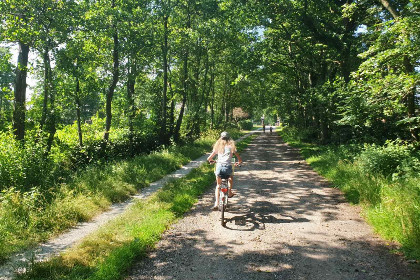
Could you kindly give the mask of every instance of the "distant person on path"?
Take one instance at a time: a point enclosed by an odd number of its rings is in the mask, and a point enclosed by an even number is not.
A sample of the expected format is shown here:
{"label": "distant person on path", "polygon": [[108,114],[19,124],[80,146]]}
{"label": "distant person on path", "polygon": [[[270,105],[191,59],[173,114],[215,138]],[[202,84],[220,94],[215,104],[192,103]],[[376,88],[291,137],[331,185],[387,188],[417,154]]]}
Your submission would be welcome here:
{"label": "distant person on path", "polygon": [[234,165],[238,165],[242,164],[242,160],[240,156],[237,152],[234,140],[231,138],[227,132],[222,132],[219,138],[213,146],[213,151],[207,159],[208,163],[213,163],[213,157],[217,156],[215,175],[216,176],[217,184],[215,192],[215,204],[212,210],[217,210],[219,202],[219,196],[220,186],[222,181],[219,175],[228,175],[230,176],[228,180],[229,197],[233,197],[235,195],[232,191],[233,185],[233,175],[232,158],[234,154],[238,160]]}
{"label": "distant person on path", "polygon": [[271,125],[270,128],[270,134],[272,134],[273,127]]}
{"label": "distant person on path", "polygon": [[263,124],[263,131],[265,134],[265,124]]}

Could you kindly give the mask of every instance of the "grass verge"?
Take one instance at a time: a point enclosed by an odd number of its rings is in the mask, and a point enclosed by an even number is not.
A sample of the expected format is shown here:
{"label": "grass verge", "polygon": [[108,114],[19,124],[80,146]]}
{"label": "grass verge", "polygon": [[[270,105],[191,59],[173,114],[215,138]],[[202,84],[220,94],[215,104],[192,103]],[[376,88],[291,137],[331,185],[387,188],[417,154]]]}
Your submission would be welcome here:
{"label": "grass verge", "polygon": [[[420,176],[413,174],[401,177],[385,176],[380,171],[374,173],[366,169],[366,158],[370,161],[375,158],[375,155],[367,153],[368,149],[361,145],[322,146],[306,143],[294,133],[289,133],[286,128],[280,133],[285,141],[291,145],[300,149],[301,153],[308,163],[321,175],[326,178],[336,187],[341,189],[350,203],[362,205],[364,217],[382,237],[390,241],[395,241],[401,245],[401,250],[407,258],[420,260]],[[377,166],[386,162],[386,158],[381,157]],[[369,156],[361,157],[363,153]],[[389,156],[388,150],[384,155]]]}
{"label": "grass verge", "polygon": [[[183,178],[170,182],[155,194],[146,200],[139,200],[119,218],[110,222],[99,230],[83,240],[81,244],[68,250],[60,256],[46,262],[33,264],[29,272],[18,277],[18,279],[70,279],[74,280],[83,279],[101,280],[114,279],[120,279],[132,264],[146,255],[154,246],[166,229],[192,207],[197,201],[199,196],[205,192],[214,182],[213,166],[204,164]],[[253,135],[238,143],[237,147],[240,152],[252,141]]]}
{"label": "grass verge", "polygon": [[[4,263],[10,255],[46,240],[81,222],[87,221],[107,209],[112,203],[123,201],[151,183],[176,170],[185,164],[211,150],[212,144],[219,135],[219,131],[209,131],[208,133],[193,143],[183,146],[172,146],[163,150],[125,160],[117,160],[104,163],[92,164],[76,173],[63,184],[51,186],[47,189],[34,187],[30,192],[23,192],[14,188],[3,190],[0,194],[0,264]],[[237,131],[230,131],[235,139],[244,133]]]}

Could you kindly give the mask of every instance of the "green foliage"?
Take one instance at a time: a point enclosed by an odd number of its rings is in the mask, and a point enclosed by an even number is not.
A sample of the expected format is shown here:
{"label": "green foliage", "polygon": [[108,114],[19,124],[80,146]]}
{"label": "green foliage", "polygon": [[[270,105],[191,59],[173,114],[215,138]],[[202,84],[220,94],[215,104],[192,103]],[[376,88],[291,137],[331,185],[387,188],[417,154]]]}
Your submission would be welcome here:
{"label": "green foliage", "polygon": [[13,66],[10,61],[11,55],[10,51],[6,48],[0,47],[0,130],[6,131],[8,123],[10,123],[12,116],[12,110],[13,106],[12,101],[12,84],[14,79],[14,75]]}
{"label": "green foliage", "polygon": [[6,133],[0,132],[0,137],[1,149],[0,160],[1,164],[0,166],[1,170],[0,172],[2,188],[17,185],[24,185],[22,177],[23,172],[24,172],[21,159],[24,153],[22,151],[20,144],[15,140],[13,135]]}
{"label": "green foliage", "polygon": [[[354,143],[373,142],[382,144],[387,140],[401,139],[415,141],[419,141],[418,114],[419,104],[415,92],[420,78],[417,69],[419,53],[419,22],[417,1],[407,1],[404,5],[388,1],[389,7],[385,7],[383,3],[368,1],[342,4],[337,2],[327,2],[320,4],[294,2],[287,5],[271,2],[265,7],[260,7],[269,20],[264,31],[265,39],[260,44],[264,67],[257,77],[263,76],[264,87],[259,86],[261,99],[266,103],[264,108],[275,111],[282,121],[302,129],[313,128],[313,138],[326,143]],[[397,15],[390,15],[390,10],[397,11]]]}
{"label": "green foliage", "polygon": [[357,164],[360,166],[361,170],[367,174],[377,175],[381,175],[385,177],[397,179],[398,178],[415,176],[420,173],[419,154],[415,152],[415,147],[411,144],[406,144],[401,141],[387,141],[384,146],[372,145],[365,145],[364,149],[356,159]]}
{"label": "green foliage", "polygon": [[29,137],[24,148],[20,142],[14,139],[14,136],[6,132],[0,132],[0,190],[10,187],[14,187],[20,190],[24,191],[28,190],[32,187],[44,187],[53,182],[53,175],[55,171],[52,159],[45,155],[45,147],[42,143],[34,141],[34,138]]}
{"label": "green foliage", "polygon": [[317,142],[317,135],[315,130],[314,132],[314,128],[299,128],[291,126],[282,126],[282,135],[285,139],[286,141],[290,141],[297,144],[301,142]]}
{"label": "green foliage", "polygon": [[[68,182],[69,173],[83,168],[92,169],[159,149],[170,149],[169,144],[176,146],[187,157],[209,148],[220,131],[207,132],[207,128],[237,129],[237,120],[249,117],[259,121],[264,113],[267,124],[278,120],[297,128],[287,130],[291,137],[318,143],[374,143],[381,145],[390,140],[400,139],[418,141],[420,122],[415,92],[418,84],[419,33],[418,0],[410,0],[403,3],[390,2],[390,7],[399,12],[399,16],[392,15],[377,1],[354,1],[350,4],[338,1],[311,2],[293,1],[214,1],[177,3],[169,1],[84,1],[25,1],[9,0],[0,2],[0,41],[27,44],[38,60],[31,71],[37,82],[33,89],[25,120],[27,136],[24,143],[17,143],[8,132],[12,126],[13,72],[8,46],[0,48],[0,131],[0,191],[13,187],[23,193],[37,187],[49,202],[61,196],[59,184]],[[418,155],[412,153],[412,148],[397,143],[393,146],[368,146],[358,159],[360,171],[371,174],[376,173],[396,181],[411,178],[418,172]],[[135,179],[135,167],[129,183],[119,183],[121,178],[98,178],[104,188],[93,189],[101,194],[93,204],[103,200],[120,201],[140,185]],[[106,92],[114,91],[111,111],[113,115],[109,141],[103,142],[106,108]],[[119,80],[115,89],[111,87],[115,61],[114,38],[118,38]],[[376,201],[380,200],[381,183],[369,177],[366,183],[372,186],[369,197]],[[252,124],[242,120],[239,124],[240,129],[250,129]],[[78,196],[78,192],[64,191],[65,196]],[[210,136],[189,146],[197,137]],[[361,190],[355,198],[365,200]],[[105,192],[114,184],[119,185],[113,191]],[[310,152],[323,152],[314,146]]]}
{"label": "green foliage", "polygon": [[240,129],[243,130],[252,130],[253,126],[253,122],[250,120],[242,120],[244,121],[239,121],[238,124]]}
{"label": "green foliage", "polygon": [[130,139],[126,137],[105,142],[101,140],[94,141],[82,147],[76,146],[71,152],[69,156],[70,164],[75,167],[102,160],[110,160],[121,159],[131,157],[134,155],[145,154],[157,149],[161,144],[156,134],[139,134],[137,135],[132,135]]}
{"label": "green foliage", "polygon": [[39,204],[40,203],[41,193],[36,188],[28,192],[22,192],[14,188],[10,188],[6,190],[3,190],[0,194],[0,233],[2,237],[0,240],[0,247],[1,251],[0,258],[0,262],[4,261],[5,257],[17,249],[19,249],[25,246],[31,245],[31,241],[27,239],[36,228],[34,228],[34,221],[36,218],[36,213],[40,211],[41,208]]}

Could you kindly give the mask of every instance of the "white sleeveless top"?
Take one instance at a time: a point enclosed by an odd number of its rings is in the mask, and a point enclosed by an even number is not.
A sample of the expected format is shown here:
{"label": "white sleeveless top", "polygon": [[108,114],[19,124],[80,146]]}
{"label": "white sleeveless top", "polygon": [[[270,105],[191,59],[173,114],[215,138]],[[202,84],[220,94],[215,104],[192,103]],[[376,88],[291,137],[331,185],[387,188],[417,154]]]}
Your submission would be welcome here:
{"label": "white sleeveless top", "polygon": [[218,156],[217,163],[222,165],[231,165],[232,163],[232,158],[233,154],[232,147],[228,145],[224,147],[224,153],[218,153]]}

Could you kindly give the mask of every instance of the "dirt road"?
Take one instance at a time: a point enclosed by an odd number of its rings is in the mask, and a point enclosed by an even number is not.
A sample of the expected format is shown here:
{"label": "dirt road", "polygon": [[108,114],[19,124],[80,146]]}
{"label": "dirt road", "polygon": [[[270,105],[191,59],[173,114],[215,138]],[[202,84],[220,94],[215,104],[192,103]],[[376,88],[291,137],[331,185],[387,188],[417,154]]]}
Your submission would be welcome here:
{"label": "dirt road", "polygon": [[246,164],[236,171],[235,178],[236,196],[230,200],[231,205],[227,215],[229,219],[225,229],[220,225],[218,212],[211,211],[213,200],[213,190],[206,193],[192,211],[166,233],[154,252],[146,259],[134,266],[126,280],[151,279],[335,279],[420,279],[419,271],[400,257],[390,253],[390,246],[375,235],[370,227],[361,219],[357,208],[346,203],[340,191],[332,188],[303,161],[296,150],[283,143],[276,134],[262,133],[241,155]]}

